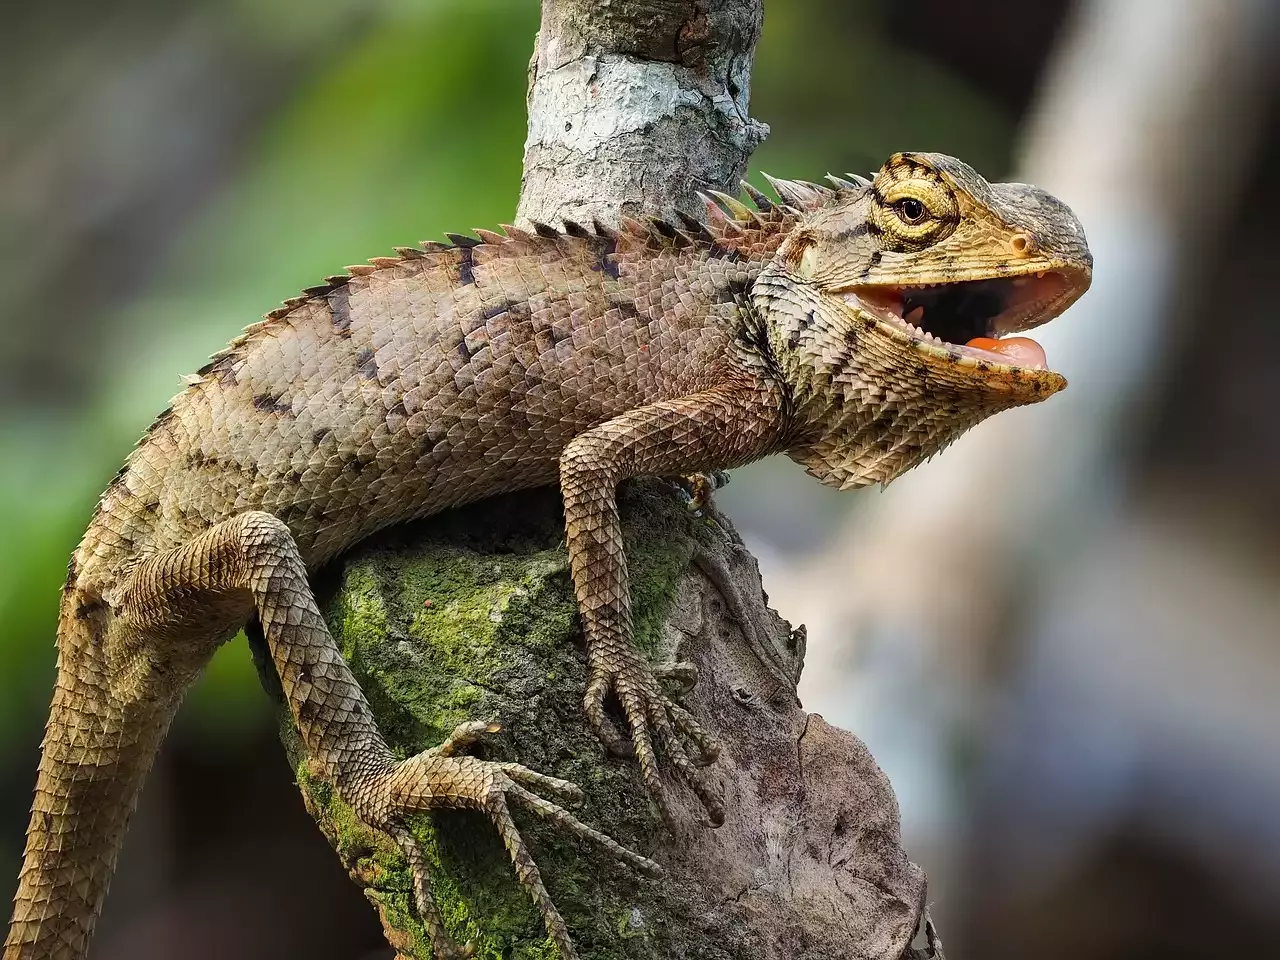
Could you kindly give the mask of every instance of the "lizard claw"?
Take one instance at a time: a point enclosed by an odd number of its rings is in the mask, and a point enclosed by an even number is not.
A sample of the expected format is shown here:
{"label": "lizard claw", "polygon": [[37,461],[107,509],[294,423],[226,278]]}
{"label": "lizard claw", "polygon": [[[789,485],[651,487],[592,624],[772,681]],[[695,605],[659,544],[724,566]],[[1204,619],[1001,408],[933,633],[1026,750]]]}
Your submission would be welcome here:
{"label": "lizard claw", "polygon": [[501,724],[494,721],[472,721],[459,724],[444,742],[428,751],[442,757],[450,757],[464,751],[474,744],[485,734],[496,734],[502,730]]}
{"label": "lizard claw", "polygon": [[711,499],[714,492],[728,484],[730,476],[726,471],[719,470],[706,473],[698,473],[687,476],[671,478],[671,482],[684,501],[686,509],[695,517],[702,517],[704,509],[715,509]]}
{"label": "lizard claw", "polygon": [[[660,689],[654,670],[638,662],[630,660],[619,669],[595,671],[588,685],[584,708],[593,728],[610,751],[636,755],[645,787],[669,827],[674,827],[675,821],[659,772],[656,745],[681,778],[699,797],[713,827],[722,824],[725,816],[723,801],[698,768],[713,763],[719,753],[719,746],[690,713]],[[609,692],[613,693],[621,705],[630,729],[630,742],[625,741],[605,715],[602,701]],[[689,671],[678,669],[689,665],[677,665],[663,674],[689,677]],[[681,740],[682,735],[693,743],[693,751]]]}
{"label": "lizard claw", "polygon": [[602,673],[593,677],[588,685],[584,700],[584,708],[589,724],[608,752],[620,757],[635,757],[636,751],[631,741],[619,733],[611,719],[607,716],[604,706],[605,697],[610,691],[610,677]]}
{"label": "lizard claw", "polygon": [[402,849],[412,873],[417,910],[429,935],[434,955],[442,960],[466,960],[474,955],[474,944],[458,945],[449,935],[430,889],[430,866],[415,836],[404,822],[405,815],[445,808],[475,809],[484,812],[497,829],[513,863],[517,877],[541,913],[548,934],[565,960],[577,960],[577,955],[563,919],[546,890],[534,860],[510,813],[511,806],[518,806],[599,847],[648,876],[661,876],[662,870],[655,862],[625,847],[582,821],[558,804],[538,794],[550,794],[565,802],[582,800],[582,791],[573,783],[543,774],[517,763],[484,760],[458,753],[484,733],[496,732],[499,725],[480,721],[461,724],[443,744],[403,761],[356,790],[357,811],[363,820],[388,832]]}

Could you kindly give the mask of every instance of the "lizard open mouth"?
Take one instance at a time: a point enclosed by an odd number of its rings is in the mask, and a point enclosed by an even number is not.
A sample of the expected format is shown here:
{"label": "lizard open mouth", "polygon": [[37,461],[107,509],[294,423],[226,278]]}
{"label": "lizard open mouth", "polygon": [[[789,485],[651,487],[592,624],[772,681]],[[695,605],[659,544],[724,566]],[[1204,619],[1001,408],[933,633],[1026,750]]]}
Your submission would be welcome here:
{"label": "lizard open mouth", "polygon": [[841,294],[844,299],[911,337],[924,349],[943,351],[962,360],[1045,371],[1048,363],[1043,348],[1032,338],[1006,335],[1035,327],[1057,316],[1078,296],[1079,288],[1064,274],[1053,270],[1034,274],[923,285],[863,286]]}

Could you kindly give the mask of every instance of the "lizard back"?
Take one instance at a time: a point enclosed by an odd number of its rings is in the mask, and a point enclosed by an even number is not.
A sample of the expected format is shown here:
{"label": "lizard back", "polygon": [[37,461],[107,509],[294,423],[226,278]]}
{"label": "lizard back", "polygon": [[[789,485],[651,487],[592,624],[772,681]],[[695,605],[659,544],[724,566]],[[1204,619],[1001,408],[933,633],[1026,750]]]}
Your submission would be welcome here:
{"label": "lizard back", "polygon": [[697,391],[732,373],[733,348],[750,283],[785,231],[787,216],[775,214],[730,238],[680,233],[664,224],[628,222],[620,233],[560,233],[541,226],[535,235],[507,227],[507,237],[478,230],[484,241],[454,236],[455,245],[402,249],[400,258],[380,258],[286,303],[212,359],[152,425],[102,498],[75,560],[83,577],[107,590],[138,560],[176,545],[223,519],[248,510],[269,510],[288,524],[308,564],[321,563],[380,528],[493,494],[554,482],[559,451],[579,432],[636,406]]}

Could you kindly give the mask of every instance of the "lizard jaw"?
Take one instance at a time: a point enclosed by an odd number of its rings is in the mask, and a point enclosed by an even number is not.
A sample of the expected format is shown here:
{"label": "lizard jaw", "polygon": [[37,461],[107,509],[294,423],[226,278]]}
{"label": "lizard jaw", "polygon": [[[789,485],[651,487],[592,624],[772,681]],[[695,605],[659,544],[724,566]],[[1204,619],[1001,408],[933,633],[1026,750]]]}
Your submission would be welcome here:
{"label": "lizard jaw", "polygon": [[840,293],[839,297],[859,312],[870,315],[898,339],[908,339],[913,346],[932,357],[965,366],[1002,373],[1025,371],[1049,373],[1045,352],[1034,339],[1005,335],[1035,327],[1060,314],[1084,289],[1066,273],[1052,270],[1012,276],[955,281],[935,284],[867,285]]}

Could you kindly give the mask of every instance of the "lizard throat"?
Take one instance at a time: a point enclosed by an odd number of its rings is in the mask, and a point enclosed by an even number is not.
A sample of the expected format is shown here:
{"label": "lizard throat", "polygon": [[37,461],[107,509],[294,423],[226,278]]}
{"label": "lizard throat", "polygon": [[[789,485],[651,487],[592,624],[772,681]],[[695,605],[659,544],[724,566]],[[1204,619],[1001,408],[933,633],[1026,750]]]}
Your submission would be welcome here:
{"label": "lizard throat", "polygon": [[1006,335],[1033,327],[1057,316],[1071,298],[1072,284],[1063,273],[1048,271],[1030,275],[934,284],[890,286],[863,286],[840,295],[855,308],[870,314],[919,343],[923,350],[946,354],[974,364],[979,362],[1000,367],[1048,370],[1044,349],[1032,338]]}

